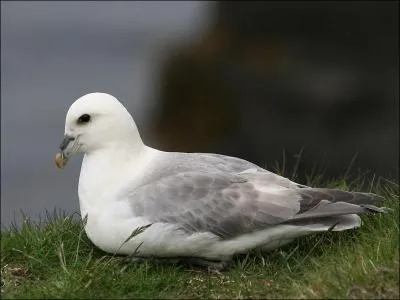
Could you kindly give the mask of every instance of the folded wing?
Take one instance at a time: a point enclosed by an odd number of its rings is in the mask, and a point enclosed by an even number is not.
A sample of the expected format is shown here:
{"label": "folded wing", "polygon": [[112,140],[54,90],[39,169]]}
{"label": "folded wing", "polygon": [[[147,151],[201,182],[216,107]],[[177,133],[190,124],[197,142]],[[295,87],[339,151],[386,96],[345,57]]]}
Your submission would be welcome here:
{"label": "folded wing", "polygon": [[383,198],[372,194],[354,193],[328,189],[298,188],[296,184],[290,185],[279,176],[269,172],[264,172],[232,174],[221,172],[206,172],[192,171],[179,173],[161,178],[157,180],[141,186],[129,193],[129,202],[136,216],[145,216],[152,222],[161,222],[177,224],[184,230],[190,232],[211,232],[225,239],[260,230],[282,223],[291,223],[295,225],[309,224],[314,219],[319,222],[324,218],[331,223],[336,221],[334,216],[372,212],[381,212],[385,210],[372,205]]}

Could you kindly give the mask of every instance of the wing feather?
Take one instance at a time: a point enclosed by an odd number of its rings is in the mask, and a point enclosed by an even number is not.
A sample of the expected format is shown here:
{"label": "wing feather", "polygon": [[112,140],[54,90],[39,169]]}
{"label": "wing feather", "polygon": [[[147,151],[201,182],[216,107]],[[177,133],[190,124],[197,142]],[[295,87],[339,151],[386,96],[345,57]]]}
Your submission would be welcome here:
{"label": "wing feather", "polygon": [[223,238],[228,238],[257,230],[280,223],[294,216],[299,210],[298,197],[294,191],[287,189],[285,193],[270,193],[266,190],[261,191],[251,182],[242,176],[220,172],[209,173],[199,172],[185,172],[161,178],[155,182],[139,187],[129,194],[130,203],[135,215],[148,217],[153,222],[179,223],[184,230],[192,232],[209,231]]}
{"label": "wing feather", "polygon": [[385,212],[383,208],[372,205],[383,199],[375,194],[350,192],[324,188],[313,188],[302,186],[283,177],[263,169],[244,160],[213,154],[195,154],[175,153],[174,155],[161,159],[159,163],[155,163],[156,167],[143,176],[142,182],[129,193],[127,199],[131,206],[135,216],[144,216],[152,222],[163,222],[177,224],[184,230],[188,232],[210,232],[226,239],[259,230],[282,223],[291,224],[302,226],[306,223],[318,222],[329,225],[334,220],[339,220],[335,216],[373,212]]}

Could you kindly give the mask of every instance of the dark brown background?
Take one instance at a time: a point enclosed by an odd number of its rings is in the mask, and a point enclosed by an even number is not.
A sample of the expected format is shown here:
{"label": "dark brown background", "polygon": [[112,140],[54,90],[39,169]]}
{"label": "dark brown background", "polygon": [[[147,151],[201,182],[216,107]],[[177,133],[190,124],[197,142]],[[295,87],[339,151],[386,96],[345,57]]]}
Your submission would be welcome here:
{"label": "dark brown background", "polygon": [[336,2],[316,1],[307,2],[301,1],[221,1],[215,7],[211,25],[199,39],[175,46],[166,57],[161,73],[161,88],[158,104],[159,110],[148,142],[169,151],[217,152],[241,157],[273,169],[277,160],[281,165],[284,151],[287,169],[293,169],[297,159],[296,154],[302,152],[299,167],[300,175],[310,174],[313,170],[319,172],[324,169],[328,177],[344,175],[355,157],[351,172],[368,171],[373,174],[396,177],[398,172],[398,2],[372,1],[340,1]]}

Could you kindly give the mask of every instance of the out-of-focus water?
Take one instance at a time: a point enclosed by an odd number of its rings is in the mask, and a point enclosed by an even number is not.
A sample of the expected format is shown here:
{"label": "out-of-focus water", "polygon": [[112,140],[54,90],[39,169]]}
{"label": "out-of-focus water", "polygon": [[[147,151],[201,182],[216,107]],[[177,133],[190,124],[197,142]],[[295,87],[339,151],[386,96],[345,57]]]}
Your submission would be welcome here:
{"label": "out-of-focus water", "polygon": [[9,2],[1,2],[1,28],[2,32],[1,47],[1,226],[8,226],[14,219],[20,221],[20,209],[35,220],[45,209],[51,210],[57,208],[72,212],[78,209],[77,187],[81,157],[74,157],[63,172],[55,168],[54,156],[63,135],[65,114],[71,103],[80,96],[93,91],[108,92],[122,101],[133,115],[141,131],[145,131],[148,116],[154,104],[152,100],[157,90],[158,67],[169,46],[188,38],[195,39],[207,24],[211,4],[204,2],[60,2]]}

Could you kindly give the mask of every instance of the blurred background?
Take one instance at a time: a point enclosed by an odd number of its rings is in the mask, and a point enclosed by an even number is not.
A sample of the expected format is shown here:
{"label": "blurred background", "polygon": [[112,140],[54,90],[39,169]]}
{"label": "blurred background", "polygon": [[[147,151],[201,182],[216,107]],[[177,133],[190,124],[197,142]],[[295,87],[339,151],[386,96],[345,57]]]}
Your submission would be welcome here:
{"label": "blurred background", "polygon": [[322,174],[327,178],[336,178],[347,173],[369,177],[381,176],[398,181],[399,124],[398,23],[398,1],[323,1],[163,2],[87,2],[83,1],[23,2],[8,2],[1,2],[1,226],[21,221],[21,210],[35,220],[45,210],[61,209],[71,213],[78,210],[77,188],[81,157],[73,158],[63,172],[55,168],[54,157],[63,136],[65,115],[72,102],[84,94],[97,91],[110,93],[118,98],[132,114],[146,144],[167,151],[212,152],[242,157],[271,170],[285,169],[286,175],[303,183],[309,174]]}

